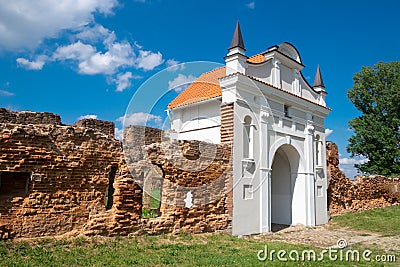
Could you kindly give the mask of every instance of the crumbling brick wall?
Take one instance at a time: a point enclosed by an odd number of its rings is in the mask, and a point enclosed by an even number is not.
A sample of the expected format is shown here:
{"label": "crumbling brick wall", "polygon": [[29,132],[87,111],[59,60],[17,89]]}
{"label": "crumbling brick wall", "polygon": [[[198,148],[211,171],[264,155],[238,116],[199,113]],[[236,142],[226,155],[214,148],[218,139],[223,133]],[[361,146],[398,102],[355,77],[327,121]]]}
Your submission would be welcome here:
{"label": "crumbling brick wall", "polygon": [[0,166],[0,176],[5,181],[6,176],[13,173],[30,173],[26,194],[15,196],[0,195],[0,238],[17,237],[30,237],[61,234],[72,231],[81,231],[85,226],[102,213],[106,212],[105,203],[106,190],[109,185],[109,173],[113,167],[117,169],[114,185],[115,186],[114,201],[108,227],[117,233],[121,232],[128,221],[131,226],[139,221],[141,212],[141,189],[135,184],[126,167],[124,161],[121,142],[114,139],[114,137],[92,128],[83,127],[79,125],[69,126],[62,125],[59,116],[46,113],[12,112],[2,109],[0,113]]}
{"label": "crumbling brick wall", "polygon": [[61,125],[61,120],[60,116],[52,113],[44,112],[32,112],[28,111],[16,112],[12,112],[4,108],[0,108],[0,123],[23,124],[48,124]]}
{"label": "crumbling brick wall", "polygon": [[[142,219],[143,224],[141,231],[153,234],[184,231],[194,233],[229,229],[231,225],[231,214],[226,205],[229,199],[229,185],[232,178],[231,153],[230,145],[217,145],[196,141],[180,141],[163,138],[165,134],[156,129],[134,126],[124,129],[124,148],[129,158],[126,163],[134,170],[133,176],[137,179],[139,184],[143,183],[147,174],[152,171],[154,165],[162,171],[157,170],[153,173],[158,173],[163,179],[161,198],[160,218]],[[189,192],[192,196],[192,206],[187,209],[185,201]]]}
{"label": "crumbling brick wall", "polygon": [[[230,145],[217,145],[209,144],[197,141],[177,141],[176,143],[168,144],[164,144],[163,150],[168,150],[170,146],[177,146],[182,154],[174,159],[167,159],[160,147],[156,145],[147,147],[147,152],[152,163],[161,167],[164,173],[165,178],[162,193],[161,212],[162,216],[157,220],[149,220],[146,231],[151,232],[158,231],[165,232],[168,228],[173,230],[173,232],[183,231],[195,233],[228,229],[231,224],[231,215],[226,205],[231,189],[228,187],[232,178],[231,157]],[[185,201],[189,193],[192,197],[192,207],[187,208]],[[191,166],[187,164],[187,160],[198,161]],[[183,165],[186,169],[182,170]]]}
{"label": "crumbling brick wall", "polygon": [[351,181],[339,168],[339,158],[337,144],[328,141],[326,146],[327,160],[327,165],[329,181],[328,192],[328,201],[329,211],[331,215],[339,214],[352,211],[359,211],[392,205],[395,204],[400,204],[400,178],[388,178],[380,175],[362,176],[356,176],[354,181]]}
{"label": "crumbling brick wall", "polygon": [[76,127],[80,127],[94,129],[98,131],[113,137],[115,133],[115,130],[114,123],[112,122],[102,120],[92,119],[82,119],[80,120],[73,125]]}
{"label": "crumbling brick wall", "polygon": [[[0,238],[49,236],[67,233],[82,233],[88,235],[120,235],[185,231],[190,232],[200,232],[226,229],[230,227],[231,215],[227,209],[226,181],[230,181],[231,177],[230,149],[222,145],[218,146],[192,141],[178,141],[170,142],[163,139],[166,133],[154,128],[135,126],[124,132],[126,139],[134,142],[125,142],[125,149],[130,149],[129,153],[124,155],[121,142],[113,138],[114,124],[95,120],[83,120],[71,126],[62,124],[58,115],[48,113],[16,112],[0,109],[0,184],[0,218]],[[160,218],[142,219],[143,176],[153,166],[158,166],[157,172],[163,182],[162,191],[163,201]],[[175,189],[178,184],[193,193],[193,206],[189,209],[182,204],[186,193]],[[197,164],[204,164],[200,170],[195,172],[185,169],[188,162],[193,161]],[[171,159],[165,152],[177,148],[184,157]],[[106,200],[112,198],[112,205],[110,209],[106,209]],[[13,194],[12,187],[19,189],[18,194]],[[202,156],[201,162],[195,160]]]}
{"label": "crumbling brick wall", "polygon": [[[170,140],[167,132],[152,128],[139,126],[127,127],[124,132],[124,143],[114,139],[114,123],[88,119],[80,121],[72,126],[63,125],[59,116],[50,113],[16,112],[0,109],[0,238],[48,236],[74,232],[90,235],[122,235],[146,233],[155,234],[169,232],[176,233],[182,231],[195,233],[220,230],[230,230],[232,217],[232,145],[229,138],[218,145],[195,141]],[[327,142],[327,153],[329,184],[328,191],[329,211],[333,214],[400,203],[400,182],[398,178],[390,179],[381,176],[359,177],[352,183],[338,167],[339,162],[337,145]],[[150,172],[157,181],[162,181],[160,216],[156,218],[142,219],[142,209],[143,187]]]}

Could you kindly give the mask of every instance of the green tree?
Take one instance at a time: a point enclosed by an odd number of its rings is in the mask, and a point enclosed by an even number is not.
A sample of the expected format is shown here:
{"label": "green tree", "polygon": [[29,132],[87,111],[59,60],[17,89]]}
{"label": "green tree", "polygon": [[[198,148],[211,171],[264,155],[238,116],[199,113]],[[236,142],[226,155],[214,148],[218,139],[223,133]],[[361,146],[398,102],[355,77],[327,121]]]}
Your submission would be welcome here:
{"label": "green tree", "polygon": [[365,173],[388,175],[400,174],[400,62],[384,63],[380,62],[371,67],[363,67],[360,72],[355,74],[353,78],[354,82],[354,87],[348,90],[347,95],[350,100],[362,114],[362,115],[349,121],[350,128],[354,131],[354,135],[349,139],[347,150],[353,156],[362,156],[368,158],[369,161],[363,164],[354,165],[360,170]]}

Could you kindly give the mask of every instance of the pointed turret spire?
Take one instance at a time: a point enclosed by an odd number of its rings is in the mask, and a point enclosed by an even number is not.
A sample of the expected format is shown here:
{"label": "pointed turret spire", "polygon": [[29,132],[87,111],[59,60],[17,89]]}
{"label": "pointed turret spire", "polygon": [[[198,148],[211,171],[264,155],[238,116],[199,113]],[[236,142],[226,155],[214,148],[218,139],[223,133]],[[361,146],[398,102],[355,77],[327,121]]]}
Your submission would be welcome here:
{"label": "pointed turret spire", "polygon": [[231,43],[230,47],[227,49],[229,50],[233,48],[238,47],[246,51],[240,27],[240,24],[238,20],[236,26],[235,30]]}
{"label": "pointed turret spire", "polygon": [[313,87],[316,88],[318,87],[323,89],[324,88],[325,88],[321,73],[320,68],[320,66],[318,65],[314,81]]}

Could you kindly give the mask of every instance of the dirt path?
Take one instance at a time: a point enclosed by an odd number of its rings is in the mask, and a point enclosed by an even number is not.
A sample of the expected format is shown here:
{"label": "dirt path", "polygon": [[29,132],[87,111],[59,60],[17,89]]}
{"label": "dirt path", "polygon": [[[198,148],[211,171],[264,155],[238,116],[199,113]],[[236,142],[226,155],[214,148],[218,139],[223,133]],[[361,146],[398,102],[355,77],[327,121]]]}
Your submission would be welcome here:
{"label": "dirt path", "polygon": [[278,230],[272,233],[268,233],[249,237],[251,239],[262,241],[281,241],[298,244],[312,245],[313,246],[324,248],[332,247],[337,245],[338,240],[345,240],[349,247],[356,244],[369,249],[378,248],[383,250],[388,253],[400,253],[400,236],[385,236],[382,234],[364,231],[336,227],[329,224],[327,225],[312,227],[306,227],[299,225],[293,226]]}

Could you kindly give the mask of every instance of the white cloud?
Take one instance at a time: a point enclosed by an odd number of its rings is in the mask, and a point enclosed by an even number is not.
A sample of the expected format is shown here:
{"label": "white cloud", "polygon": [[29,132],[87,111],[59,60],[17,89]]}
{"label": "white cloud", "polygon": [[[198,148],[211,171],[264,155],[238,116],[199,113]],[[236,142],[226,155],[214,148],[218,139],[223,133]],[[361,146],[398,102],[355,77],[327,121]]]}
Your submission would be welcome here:
{"label": "white cloud", "polygon": [[0,96],[14,96],[15,94],[11,92],[4,90],[0,90]]}
{"label": "white cloud", "polygon": [[84,115],[79,117],[78,120],[87,119],[98,119],[98,116],[93,114],[87,114],[89,115]]}
{"label": "white cloud", "polygon": [[104,42],[107,49],[105,52],[97,51],[96,47],[89,44],[83,44],[80,40],[72,44],[60,47],[53,53],[53,59],[62,61],[67,60],[75,60],[77,63],[79,73],[88,75],[103,74],[108,76],[107,79],[117,85],[116,91],[122,91],[131,85],[131,79],[140,77],[138,76],[134,76],[131,71],[121,72],[121,69],[128,67],[132,67],[135,63],[135,54],[131,45],[127,41],[119,42],[115,42],[115,35],[111,33],[110,38]]}
{"label": "white cloud", "polygon": [[133,77],[132,73],[131,72],[127,72],[123,74],[118,74],[116,79],[115,82],[117,85],[116,91],[121,92],[127,88],[131,86],[131,80]]}
{"label": "white cloud", "polygon": [[180,63],[178,62],[180,61],[178,61],[174,59],[168,59],[166,62],[167,67],[174,66]]}
{"label": "white cloud", "polygon": [[342,164],[348,165],[349,164],[362,164],[368,162],[368,159],[364,158],[340,158],[339,161]]}
{"label": "white cloud", "polygon": [[328,128],[326,128],[325,131],[325,136],[326,138],[333,133],[333,130]]}
{"label": "white cloud", "polygon": [[247,4],[245,5],[250,9],[255,9],[255,2],[251,2]]}
{"label": "white cloud", "polygon": [[368,162],[368,159],[360,157],[356,158],[341,158],[340,156],[339,161],[339,168],[351,179],[358,174],[359,174],[359,172],[354,166],[354,164],[362,164]]}
{"label": "white cloud", "polygon": [[174,59],[168,59],[166,62],[167,67],[167,71],[175,72],[176,71],[180,69],[181,70],[183,70],[185,68],[185,64],[179,64],[179,61],[178,61]]}
{"label": "white cloud", "polygon": [[104,41],[112,39],[116,39],[115,33],[106,28],[99,24],[96,24],[92,25],[87,25],[83,26],[75,36],[77,39],[88,42],[97,42],[102,40]]}
{"label": "white cloud", "polygon": [[[164,60],[161,53],[144,50],[136,42],[132,43],[125,40],[117,40],[116,34],[95,21],[95,14],[112,15],[113,10],[118,4],[118,0],[104,0],[100,1],[92,0],[38,0],[34,1],[22,0],[14,1],[0,0],[0,50],[14,50],[25,53],[30,49],[31,56],[20,56],[16,61],[19,66],[31,70],[41,70],[47,62],[52,61],[70,64],[79,74],[92,75],[105,75],[108,81],[115,83],[117,91],[121,91],[130,86],[130,79],[140,77],[127,68],[139,69],[149,71],[162,64]],[[61,38],[57,50],[47,46],[38,46],[48,39],[56,39]],[[64,43],[67,39],[71,43]]]}
{"label": "white cloud", "polygon": [[359,174],[359,171],[353,166],[355,165],[349,165],[339,164],[339,168],[344,172],[346,176],[352,180],[353,180],[354,177]]}
{"label": "white cloud", "polygon": [[115,136],[114,134],[115,139],[122,141],[123,139],[123,129],[115,128]]}
{"label": "white cloud", "polygon": [[151,123],[152,123],[158,126],[161,124],[162,120],[161,116],[160,116],[155,115],[147,113],[140,112],[136,113],[133,113],[129,115],[120,117],[116,120],[119,122],[123,123],[125,127],[129,125],[145,125]]}
{"label": "white cloud", "polygon": [[35,60],[31,61],[27,59],[23,58],[17,58],[16,61],[18,64],[20,66],[26,69],[33,70],[41,70],[45,64],[45,56],[40,56]]}
{"label": "white cloud", "polygon": [[114,7],[118,4],[118,0],[104,0],[100,1],[92,0],[60,0],[56,1],[52,0],[37,0],[33,1],[27,0],[12,1],[4,0],[0,0],[0,47],[10,50],[14,50],[37,47],[44,39],[57,37],[61,31],[76,29],[94,21],[94,14],[111,14]]}
{"label": "white cloud", "polygon": [[80,41],[79,41],[72,44],[64,46],[58,47],[56,51],[53,54],[53,59],[58,60],[82,60],[80,61],[86,60],[92,56],[96,53],[96,48],[93,46],[88,44],[84,44]]}
{"label": "white cloud", "polygon": [[195,80],[196,80],[196,77],[192,75],[191,74],[187,76],[182,74],[179,74],[176,78],[168,82],[168,89],[172,89],[176,91],[176,92],[180,92],[184,89],[191,83]]}
{"label": "white cloud", "polygon": [[111,44],[108,51],[104,52],[98,52],[92,55],[88,58],[79,62],[79,72],[83,74],[87,74],[91,75],[96,74],[113,74],[117,72],[120,67],[125,67],[134,65],[135,54],[131,46],[128,42],[116,42]]}
{"label": "white cloud", "polygon": [[160,52],[154,53],[150,51],[140,50],[139,55],[136,62],[136,66],[146,71],[151,70],[160,65],[164,62],[164,58],[163,60],[162,55]]}

